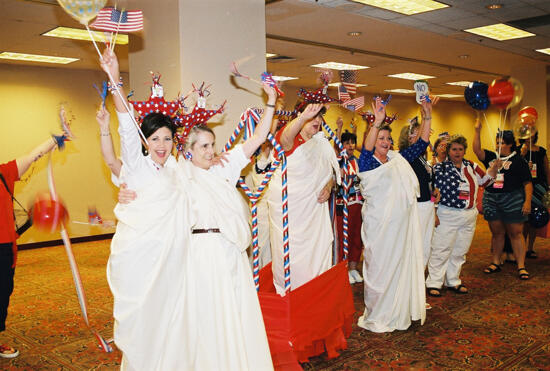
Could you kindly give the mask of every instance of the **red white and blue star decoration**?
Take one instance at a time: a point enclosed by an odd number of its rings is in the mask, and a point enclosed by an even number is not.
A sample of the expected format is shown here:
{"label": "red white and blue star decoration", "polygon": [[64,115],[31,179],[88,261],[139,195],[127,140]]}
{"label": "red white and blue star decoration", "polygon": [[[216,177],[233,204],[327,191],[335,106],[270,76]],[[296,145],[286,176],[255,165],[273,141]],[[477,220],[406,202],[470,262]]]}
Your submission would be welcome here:
{"label": "red white and blue star decoration", "polygon": [[174,118],[178,112],[180,106],[180,102],[178,99],[171,101],[166,101],[164,97],[164,93],[162,85],[159,82],[161,75],[151,72],[153,83],[151,90],[151,95],[147,101],[129,101],[133,106],[136,112],[139,123],[142,121],[144,117],[151,113],[160,113]]}
{"label": "red white and blue star decoration", "polygon": [[204,87],[204,81],[198,89],[193,85],[193,92],[197,93],[198,97],[197,102],[190,113],[184,113],[184,110],[180,109],[175,116],[175,124],[183,128],[183,131],[181,132],[182,140],[187,136],[192,127],[206,123],[210,118],[217,114],[223,113],[226,102],[225,100],[218,109],[210,110],[205,109],[206,99],[210,94],[208,90],[209,86]]}
{"label": "red white and blue star decoration", "polygon": [[301,106],[312,103],[321,103],[325,104],[327,103],[338,102],[338,100],[329,96],[326,93],[324,86],[314,91],[308,91],[303,88],[299,90],[298,95],[303,98],[303,102]]}

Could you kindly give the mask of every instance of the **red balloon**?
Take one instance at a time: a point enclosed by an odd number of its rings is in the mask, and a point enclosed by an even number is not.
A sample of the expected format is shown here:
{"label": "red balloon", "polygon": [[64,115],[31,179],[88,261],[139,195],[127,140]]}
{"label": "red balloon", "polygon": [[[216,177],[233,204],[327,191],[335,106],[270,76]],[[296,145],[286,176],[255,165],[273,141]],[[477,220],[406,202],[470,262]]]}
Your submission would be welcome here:
{"label": "red balloon", "polygon": [[491,104],[501,109],[506,109],[514,97],[515,92],[514,87],[507,79],[495,79],[488,88],[488,94]]}
{"label": "red balloon", "polygon": [[68,217],[68,214],[66,209],[62,202],[52,200],[49,195],[38,195],[32,208],[33,225],[39,229],[50,233],[54,233]]}

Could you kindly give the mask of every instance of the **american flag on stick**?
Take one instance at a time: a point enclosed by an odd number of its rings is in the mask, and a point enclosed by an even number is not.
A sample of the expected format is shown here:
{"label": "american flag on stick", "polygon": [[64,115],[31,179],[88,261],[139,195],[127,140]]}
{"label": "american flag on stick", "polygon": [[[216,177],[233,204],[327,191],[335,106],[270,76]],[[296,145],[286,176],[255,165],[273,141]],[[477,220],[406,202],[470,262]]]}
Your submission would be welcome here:
{"label": "american flag on stick", "polygon": [[353,99],[345,101],[341,104],[343,107],[351,111],[357,112],[358,110],[364,106],[364,96],[360,96],[362,97],[357,97]]}
{"label": "american flag on stick", "polygon": [[349,101],[351,97],[350,96],[346,88],[343,84],[340,84],[338,87],[338,97],[341,102]]}
{"label": "american flag on stick", "polygon": [[100,10],[95,20],[90,26],[91,27],[98,30],[112,32],[133,32],[143,30],[143,14],[141,10],[121,11],[112,7],[108,7]]}
{"label": "american flag on stick", "polygon": [[349,94],[354,95],[356,94],[356,89],[357,89],[356,85],[357,79],[357,71],[355,70],[344,70],[340,71],[340,76],[341,82],[346,88]]}

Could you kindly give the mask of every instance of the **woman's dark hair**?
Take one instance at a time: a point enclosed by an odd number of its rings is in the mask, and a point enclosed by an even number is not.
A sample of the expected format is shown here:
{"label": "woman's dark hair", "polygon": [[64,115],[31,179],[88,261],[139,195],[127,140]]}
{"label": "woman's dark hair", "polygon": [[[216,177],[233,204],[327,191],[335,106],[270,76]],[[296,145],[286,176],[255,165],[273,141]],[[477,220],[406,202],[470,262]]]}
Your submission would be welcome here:
{"label": "woman's dark hair", "polygon": [[389,132],[390,134],[392,131],[392,130],[390,126],[388,125],[384,125],[380,127],[379,132],[385,130]]}
{"label": "woman's dark hair", "polygon": [[496,139],[498,140],[502,135],[502,142],[505,144],[512,145],[511,148],[511,152],[516,151],[517,151],[517,147],[514,134],[513,131],[509,130],[505,130],[501,132],[497,132]]}
{"label": "woman's dark hair", "polygon": [[446,151],[447,156],[449,156],[450,149],[452,145],[453,144],[457,144],[463,146],[465,152],[467,148],[467,141],[465,137],[459,134],[457,135],[453,135],[449,140],[447,144]]}
{"label": "woman's dark hair", "polygon": [[351,140],[353,143],[357,143],[357,136],[353,133],[350,132],[346,130],[345,132],[341,134],[341,139],[339,140],[343,143]]}
{"label": "woman's dark hair", "polygon": [[[161,113],[149,113],[143,120],[141,126],[141,130],[145,137],[148,138],[152,135],[159,129],[164,127],[168,128],[171,132],[173,138],[176,132],[177,128],[170,117]],[[144,146],[142,144],[142,151],[143,155],[147,155],[147,152]]]}

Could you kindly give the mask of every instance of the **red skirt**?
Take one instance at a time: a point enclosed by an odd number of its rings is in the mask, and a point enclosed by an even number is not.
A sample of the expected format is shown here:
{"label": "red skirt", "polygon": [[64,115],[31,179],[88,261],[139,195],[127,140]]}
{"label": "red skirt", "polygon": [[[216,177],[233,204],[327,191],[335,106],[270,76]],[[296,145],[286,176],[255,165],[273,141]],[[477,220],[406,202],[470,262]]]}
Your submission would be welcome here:
{"label": "red skirt", "polygon": [[328,359],[338,357],[339,351],[347,348],[347,339],[351,333],[353,318],[355,311],[351,288],[349,281],[346,263],[342,262],[283,297],[277,294],[273,285],[273,278],[270,264],[264,267],[260,272],[260,285],[259,298],[273,362],[276,370],[301,370],[299,363],[307,362],[309,358],[326,352]]}

